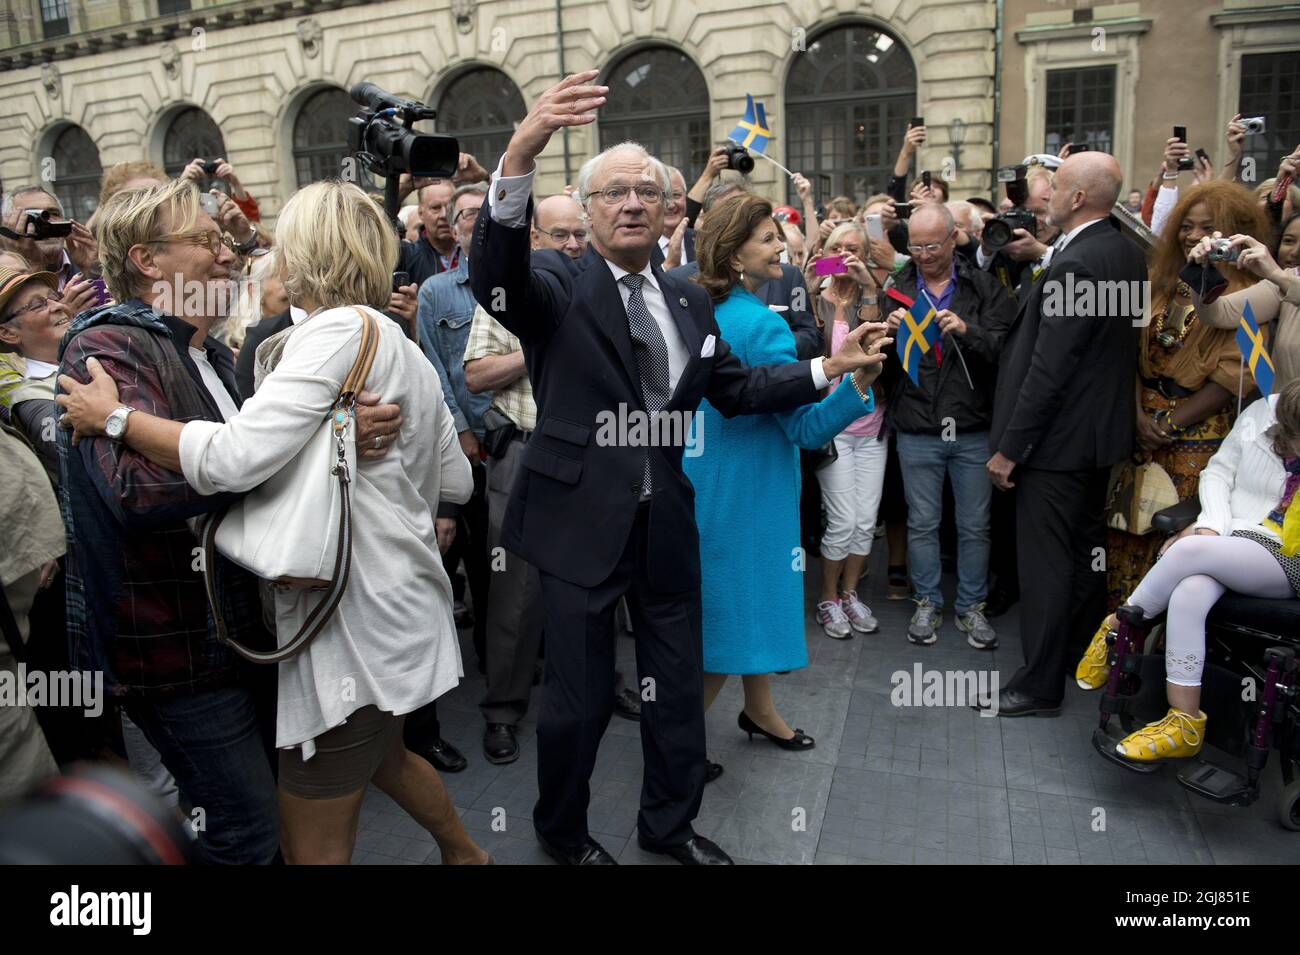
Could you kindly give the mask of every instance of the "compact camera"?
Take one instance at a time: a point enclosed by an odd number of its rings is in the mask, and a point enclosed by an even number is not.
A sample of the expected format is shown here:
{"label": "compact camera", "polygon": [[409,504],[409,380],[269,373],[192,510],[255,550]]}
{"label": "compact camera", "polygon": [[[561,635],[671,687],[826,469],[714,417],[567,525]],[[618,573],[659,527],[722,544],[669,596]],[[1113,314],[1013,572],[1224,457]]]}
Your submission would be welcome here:
{"label": "compact camera", "polygon": [[1266,130],[1265,116],[1258,116],[1260,117],[1244,118],[1240,121],[1244,127],[1247,134],[1263,134]]}
{"label": "compact camera", "polygon": [[1241,252],[1241,248],[1232,244],[1228,238],[1220,238],[1212,241],[1211,247],[1207,257],[1208,261],[1236,263]]}

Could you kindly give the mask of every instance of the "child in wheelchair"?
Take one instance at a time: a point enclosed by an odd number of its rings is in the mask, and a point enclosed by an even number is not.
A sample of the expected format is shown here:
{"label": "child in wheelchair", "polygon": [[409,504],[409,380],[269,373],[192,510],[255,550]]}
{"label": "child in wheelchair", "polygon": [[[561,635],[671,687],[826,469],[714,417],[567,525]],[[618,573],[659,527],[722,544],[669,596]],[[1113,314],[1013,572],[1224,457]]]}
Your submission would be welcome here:
{"label": "child in wheelchair", "polygon": [[[1200,709],[1201,683],[1206,657],[1206,617],[1220,597],[1229,590],[1249,596],[1282,599],[1300,596],[1300,379],[1295,379],[1275,395],[1257,400],[1245,410],[1202,474],[1199,483],[1200,515],[1192,525],[1166,543],[1159,559],[1134,590],[1121,610],[1134,609],[1147,619],[1166,613],[1166,680],[1169,709],[1165,717],[1129,734],[1115,745],[1118,756],[1141,763],[1196,757],[1203,743],[1207,717]],[[1076,669],[1076,680],[1083,689],[1099,689],[1109,680],[1107,634],[1120,625],[1113,613],[1103,621]]]}

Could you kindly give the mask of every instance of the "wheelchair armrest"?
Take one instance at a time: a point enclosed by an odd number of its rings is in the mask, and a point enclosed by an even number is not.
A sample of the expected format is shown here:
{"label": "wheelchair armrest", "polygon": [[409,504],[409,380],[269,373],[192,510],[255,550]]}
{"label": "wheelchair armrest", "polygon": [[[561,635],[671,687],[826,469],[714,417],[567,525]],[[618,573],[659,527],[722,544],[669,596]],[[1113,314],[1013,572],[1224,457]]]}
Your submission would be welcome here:
{"label": "wheelchair armrest", "polygon": [[1199,515],[1201,509],[1198,497],[1194,496],[1183,500],[1154,514],[1151,521],[1153,529],[1166,534],[1172,534],[1183,530],[1191,525]]}

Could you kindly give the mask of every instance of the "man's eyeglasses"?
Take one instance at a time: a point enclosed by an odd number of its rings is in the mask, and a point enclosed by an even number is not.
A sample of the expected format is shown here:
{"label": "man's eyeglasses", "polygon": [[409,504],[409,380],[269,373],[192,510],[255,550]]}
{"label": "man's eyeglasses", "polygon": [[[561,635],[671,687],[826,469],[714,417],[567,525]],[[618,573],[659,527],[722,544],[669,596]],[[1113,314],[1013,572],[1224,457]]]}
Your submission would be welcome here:
{"label": "man's eyeglasses", "polygon": [[558,229],[547,232],[551,239],[558,245],[562,245],[568,242],[571,237],[580,243],[585,243],[588,238],[588,233],[584,230],[575,230],[571,231]]}
{"label": "man's eyeglasses", "polygon": [[215,232],[210,230],[167,234],[156,239],[150,240],[148,244],[164,244],[175,241],[184,244],[206,247],[213,256],[218,256],[223,245],[233,250],[234,246],[233,239],[229,234]]}
{"label": "man's eyeglasses", "polygon": [[479,208],[467,209],[462,210],[455,215],[453,222],[459,222],[465,220],[476,220],[480,212]]}
{"label": "man's eyeglasses", "polygon": [[615,206],[624,203],[634,190],[640,202],[649,205],[656,205],[662,202],[666,195],[659,187],[651,185],[642,185],[634,187],[617,185],[608,187],[602,190],[596,190],[588,193],[586,198],[599,197],[606,206]]}
{"label": "man's eyeglasses", "polygon": [[0,324],[6,324],[26,314],[40,311],[48,307],[51,302],[60,302],[63,298],[62,293],[52,290],[44,297],[34,299],[26,305],[9,313],[7,317],[0,319]]}
{"label": "man's eyeglasses", "polygon": [[933,255],[938,253],[947,243],[952,236],[938,243],[930,243],[922,245],[916,244],[908,244],[907,249],[913,255],[918,255],[923,253]]}

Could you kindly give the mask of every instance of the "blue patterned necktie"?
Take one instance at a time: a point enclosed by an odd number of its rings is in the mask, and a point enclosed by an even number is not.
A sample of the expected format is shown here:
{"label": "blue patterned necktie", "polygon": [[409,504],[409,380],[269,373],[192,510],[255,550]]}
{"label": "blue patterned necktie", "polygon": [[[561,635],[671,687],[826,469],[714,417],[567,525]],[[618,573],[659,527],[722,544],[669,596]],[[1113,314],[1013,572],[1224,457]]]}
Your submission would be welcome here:
{"label": "blue patterned necktie", "polygon": [[[626,274],[620,281],[626,285],[630,292],[626,306],[629,326],[646,409],[651,418],[666,407],[671,397],[669,361],[667,345],[659,326],[649,312],[642,293],[645,276],[640,274]],[[647,447],[644,464],[643,489],[648,494],[652,489],[650,459]]]}

